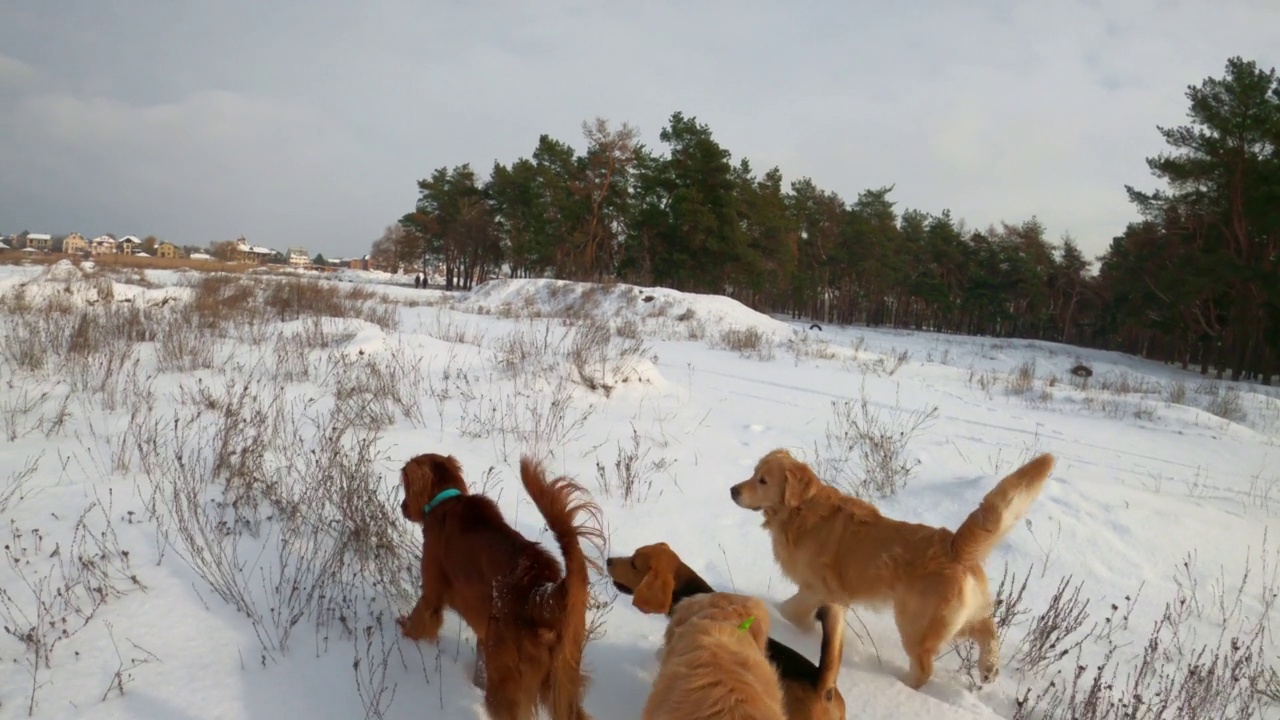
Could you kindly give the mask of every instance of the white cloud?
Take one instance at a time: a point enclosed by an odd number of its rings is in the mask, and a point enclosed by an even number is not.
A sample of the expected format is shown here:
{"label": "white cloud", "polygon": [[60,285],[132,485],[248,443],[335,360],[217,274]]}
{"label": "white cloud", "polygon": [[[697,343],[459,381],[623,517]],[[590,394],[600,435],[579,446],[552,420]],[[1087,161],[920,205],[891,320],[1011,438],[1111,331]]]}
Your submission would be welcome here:
{"label": "white cloud", "polygon": [[34,81],[36,75],[34,69],[15,58],[0,54],[0,86],[17,87],[24,87]]}
{"label": "white cloud", "polygon": [[219,91],[203,91],[169,104],[133,105],[105,98],[81,98],[66,94],[30,96],[17,102],[4,129],[11,142],[0,148],[0,163],[27,171],[0,179],[0,193],[68,207],[67,217],[87,216],[82,207],[88,205],[101,220],[90,228],[59,223],[52,230],[153,232],[176,242],[202,244],[245,232],[261,243],[278,245],[305,244],[318,217],[334,234],[344,232],[363,242],[368,229],[333,216],[330,209],[341,207],[358,181],[350,175],[358,150],[339,127],[304,105]]}
{"label": "white cloud", "polygon": [[[0,224],[156,227],[194,239],[244,232],[253,238],[296,234],[325,252],[357,252],[413,203],[415,181],[438,166],[470,162],[480,171],[531,152],[541,132],[582,147],[578,123],[598,115],[638,125],[651,146],[672,110],[698,117],[736,157],[747,156],[758,171],[778,164],[788,180],[804,175],[851,200],[863,189],[896,182],[899,207],[952,211],[975,225],[1040,216],[1054,238],[1070,230],[1089,254],[1099,254],[1133,216],[1122,185],[1151,186],[1145,158],[1163,149],[1155,127],[1184,121],[1186,86],[1222,73],[1227,57],[1238,54],[1271,65],[1280,42],[1280,4],[1255,0],[1218,5],[1190,0],[949,3],[931,0],[904,3],[764,2],[605,4],[579,2],[470,4],[373,0],[362,7],[326,0],[286,9],[239,0],[221,4],[156,4],[119,0],[109,5],[76,1],[58,12],[24,9],[11,37],[0,27],[0,44],[19,64],[0,62],[0,162],[39,171],[19,186],[0,178]],[[15,100],[5,103],[4,79],[27,65],[40,73]],[[50,54],[47,37],[74,36]]]}

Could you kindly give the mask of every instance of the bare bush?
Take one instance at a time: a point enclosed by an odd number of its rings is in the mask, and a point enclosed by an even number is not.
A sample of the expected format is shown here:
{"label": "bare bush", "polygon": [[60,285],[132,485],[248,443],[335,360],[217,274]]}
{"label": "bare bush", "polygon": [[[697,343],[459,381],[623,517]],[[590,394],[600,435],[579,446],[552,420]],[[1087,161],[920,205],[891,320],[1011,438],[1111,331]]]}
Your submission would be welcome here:
{"label": "bare bush", "polygon": [[[888,355],[875,355],[869,361],[864,359],[851,359],[845,362],[847,366],[854,366],[863,373],[872,375],[893,376],[910,360],[911,355],[909,350],[904,349],[900,351],[892,350]],[[860,336],[856,345],[860,348],[865,342],[865,338]]]}
{"label": "bare bush", "polygon": [[56,647],[84,629],[108,602],[145,587],[131,568],[129,551],[122,548],[111,521],[111,500],[104,506],[101,501],[93,501],[78,517],[65,548],[60,541],[48,549],[46,535],[38,528],[25,529],[11,522],[10,536],[5,545],[5,560],[17,581],[28,592],[20,598],[0,587],[0,618],[5,632],[22,643],[26,651],[22,659],[31,680],[27,714],[34,714],[39,690],[48,684]]}
{"label": "bare bush", "polygon": [[215,354],[216,345],[213,338],[193,331],[186,317],[180,311],[170,313],[160,324],[160,330],[156,345],[156,356],[157,368],[162,372],[189,372],[197,370],[214,368],[218,363]]}
{"label": "bare bush", "polygon": [[977,387],[988,398],[993,397],[991,392],[998,380],[994,372],[980,371],[970,367],[967,380],[967,384],[971,387]]}
{"label": "bare bush", "polygon": [[[905,410],[897,401],[892,408],[882,409],[873,406],[863,387],[860,400],[832,400],[833,417],[827,424],[825,434],[825,452],[817,452],[816,471],[830,483],[858,497],[891,497],[907,485],[919,462],[908,455],[908,447],[918,433],[937,418],[937,406],[919,410]],[[856,458],[858,473],[851,466]]]}
{"label": "bare bush", "polygon": [[994,597],[994,618],[1000,643],[1003,644],[1009,630],[1022,624],[1031,615],[1032,610],[1024,605],[1025,594],[1030,577],[1030,570],[1023,576],[1020,583],[1016,573],[1011,574],[1006,563]]}
{"label": "bare bush", "polygon": [[397,684],[388,682],[390,663],[398,648],[394,633],[397,633],[394,623],[390,623],[393,639],[389,642],[387,638],[388,629],[383,612],[374,613],[351,635],[354,648],[354,659],[352,665],[357,692],[365,711],[365,720],[384,717],[394,700]]}
{"label": "bare bush", "polygon": [[794,357],[797,366],[801,360],[811,359],[832,360],[838,357],[836,350],[826,341],[818,338],[806,332],[807,333],[798,333],[788,340],[787,345]]}
{"label": "bare bush", "polygon": [[607,320],[591,318],[584,321],[575,328],[568,349],[570,361],[576,373],[577,380],[588,389],[599,390],[608,396],[617,384],[627,382],[632,379],[637,365],[644,357],[648,350],[643,340],[637,336],[626,337],[615,333]]}
{"label": "bare bush", "polygon": [[650,448],[642,445],[642,438],[633,423],[630,447],[623,445],[622,441],[617,441],[617,452],[612,468],[612,475],[597,454],[596,461],[597,484],[602,495],[609,498],[620,497],[625,505],[646,501],[651,493],[656,475],[669,472],[675,462],[666,458],[650,459]]}
{"label": "bare bush", "polygon": [[1011,374],[1006,378],[1006,385],[1010,393],[1022,395],[1028,393],[1035,387],[1036,375],[1036,362],[1034,358],[1029,358],[1017,366]]}
{"label": "bare bush", "polygon": [[714,346],[733,351],[744,357],[765,361],[774,360],[775,352],[773,337],[754,327],[731,327],[723,329],[715,339]]}
{"label": "bare bush", "polygon": [[493,345],[498,368],[509,376],[515,378],[536,376],[550,372],[563,361],[564,355],[562,349],[565,338],[564,333],[557,333],[552,322],[536,321],[522,324],[510,333],[499,338]]}
{"label": "bare bush", "polygon": [[[1269,658],[1270,617],[1277,599],[1276,565],[1263,554],[1261,577],[1256,579],[1250,562],[1233,590],[1223,577],[1214,583],[1209,598],[1203,597],[1196,584],[1192,557],[1182,563],[1175,578],[1176,593],[1138,646],[1136,656],[1126,650],[1134,644],[1128,636],[1129,620],[1138,595],[1126,596],[1126,608],[1112,603],[1109,616],[1089,629],[1090,643],[1071,642],[1064,657],[1067,667],[1055,671],[1037,687],[1025,686],[1018,691],[1013,718],[1049,720],[1183,720],[1244,720],[1258,717],[1277,699],[1269,692],[1276,675]],[[1047,614],[1068,620],[1053,626],[1083,625],[1081,603],[1061,585],[1055,599],[1058,610]],[[1055,637],[1060,639],[1054,652],[1062,654],[1062,633],[1034,633],[1047,650]],[[1213,628],[1211,636],[1202,642],[1196,635],[1198,625]],[[1253,612],[1246,612],[1246,596],[1254,598]]]}
{"label": "bare bush", "polygon": [[168,416],[151,411],[133,420],[130,430],[143,472],[152,486],[149,510],[157,517],[161,542],[194,570],[217,596],[250,619],[262,647],[264,663],[286,653],[299,624],[309,620],[326,644],[330,633],[349,634],[358,608],[372,596],[401,600],[413,590],[406,554],[413,551],[412,539],[404,535],[393,511],[398,505],[380,480],[379,426],[367,426],[367,399],[357,392],[336,393],[327,409],[315,398],[284,399],[246,376],[219,389],[201,385]]}
{"label": "bare bush", "polygon": [[1245,409],[1241,392],[1236,386],[1213,382],[1204,384],[1197,391],[1207,397],[1208,402],[1205,407],[1206,411],[1218,417],[1233,423],[1243,423],[1249,418]]}
{"label": "bare bush", "polygon": [[117,668],[113,674],[107,688],[100,701],[105,701],[110,695],[113,689],[123,696],[125,692],[125,685],[132,680],[132,672],[138,668],[154,662],[160,662],[160,658],[131,640],[129,642],[133,649],[127,664],[114,635],[113,624],[103,621],[106,628],[118,660]]}
{"label": "bare bush", "polygon": [[16,501],[20,502],[24,497],[26,485],[37,471],[44,454],[42,450],[39,455],[27,458],[21,468],[11,472],[0,489],[0,513],[6,513],[10,507]]}
{"label": "bare bush", "polygon": [[0,426],[3,430],[3,436],[11,443],[31,433],[39,430],[44,426],[45,418],[41,411],[46,401],[52,394],[52,388],[42,389],[25,384],[17,388],[11,379],[5,383],[9,392],[0,397]]}
{"label": "bare bush", "polygon": [[1082,582],[1072,583],[1072,578],[1068,576],[1060,580],[1057,588],[1043,611],[1034,615],[1029,629],[1012,652],[1011,659],[1020,665],[1023,673],[1029,675],[1038,674],[1079,648],[1092,636],[1095,629],[1091,628],[1080,634],[1090,616],[1088,609],[1089,600],[1081,598]]}

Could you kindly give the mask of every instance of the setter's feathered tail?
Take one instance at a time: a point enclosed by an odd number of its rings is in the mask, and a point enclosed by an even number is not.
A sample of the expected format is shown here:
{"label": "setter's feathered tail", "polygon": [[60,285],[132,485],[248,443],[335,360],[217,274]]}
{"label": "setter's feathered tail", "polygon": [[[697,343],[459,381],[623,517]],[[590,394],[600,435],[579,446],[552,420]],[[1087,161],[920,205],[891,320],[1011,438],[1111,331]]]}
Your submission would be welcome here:
{"label": "setter's feathered tail", "polygon": [[545,520],[561,549],[565,567],[564,578],[551,590],[556,624],[558,628],[552,649],[551,670],[541,694],[555,720],[586,720],[590,717],[581,708],[588,677],[581,662],[586,641],[589,592],[588,566],[597,566],[583,551],[581,543],[584,539],[600,549],[604,544],[599,508],[589,497],[582,486],[564,476],[548,480],[540,464],[528,457],[521,457],[521,478],[526,491]]}

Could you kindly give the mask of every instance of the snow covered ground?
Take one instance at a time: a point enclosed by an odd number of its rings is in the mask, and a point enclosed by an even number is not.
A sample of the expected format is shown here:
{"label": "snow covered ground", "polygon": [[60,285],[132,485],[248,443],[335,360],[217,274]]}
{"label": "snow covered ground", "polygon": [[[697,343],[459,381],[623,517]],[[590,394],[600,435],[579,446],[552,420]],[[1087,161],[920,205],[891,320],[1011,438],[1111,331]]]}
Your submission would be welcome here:
{"label": "snow covered ground", "polygon": [[[809,460],[829,482],[869,497],[891,516],[954,528],[1002,474],[1042,450],[1060,458],[1045,493],[986,564],[994,586],[1004,581],[1002,676],[988,687],[974,685],[964,651],[947,651],[931,683],[918,693],[901,684],[906,662],[887,612],[851,610],[840,682],[852,718],[1068,717],[1086,712],[1061,696],[1087,693],[1102,661],[1106,696],[1159,698],[1162,687],[1198,700],[1240,701],[1279,664],[1272,620],[1280,537],[1266,531],[1280,507],[1280,404],[1275,389],[1225,383],[1131,357],[1046,343],[827,326],[760,315],[727,298],[621,285],[597,286],[542,280],[493,280],[464,295],[414,289],[344,270],[346,281],[216,276],[180,271],[111,274],[61,263],[48,268],[0,267],[0,518],[6,522],[0,584],[0,716],[63,718],[483,718],[481,696],[471,685],[472,635],[449,613],[439,647],[401,640],[393,620],[413,603],[418,535],[398,514],[397,469],[410,455],[434,450],[459,457],[473,489],[491,494],[522,533],[551,542],[516,477],[519,454],[532,451],[588,487],[603,510],[613,554],[663,540],[714,585],[780,601],[793,589],[775,566],[759,517],[732,504],[726,491],[768,450],[781,445]],[[664,620],[641,614],[599,580],[587,710],[603,720],[640,717]],[[774,635],[815,659],[818,641],[774,617]],[[1278,717],[1277,705],[1262,703],[1253,716]],[[1078,362],[1094,370],[1087,381],[1069,374]]]}

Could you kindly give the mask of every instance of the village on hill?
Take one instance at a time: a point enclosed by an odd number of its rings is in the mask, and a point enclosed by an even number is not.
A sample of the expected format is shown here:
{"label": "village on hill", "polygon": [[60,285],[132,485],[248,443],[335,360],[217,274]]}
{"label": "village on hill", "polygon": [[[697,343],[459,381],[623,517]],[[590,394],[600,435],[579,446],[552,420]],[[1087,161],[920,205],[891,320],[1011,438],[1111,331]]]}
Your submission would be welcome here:
{"label": "village on hill", "polygon": [[101,259],[105,257],[129,257],[143,260],[154,259],[265,265],[284,265],[323,271],[344,268],[363,270],[377,270],[376,263],[367,255],[349,258],[326,258],[320,254],[310,255],[305,247],[293,246],[284,251],[251,243],[243,236],[231,240],[214,242],[208,247],[182,245],[148,236],[125,235],[121,237],[108,233],[89,239],[77,232],[61,235],[24,231],[14,234],[0,233],[0,262],[7,254],[30,257],[59,256],[83,259]]}

